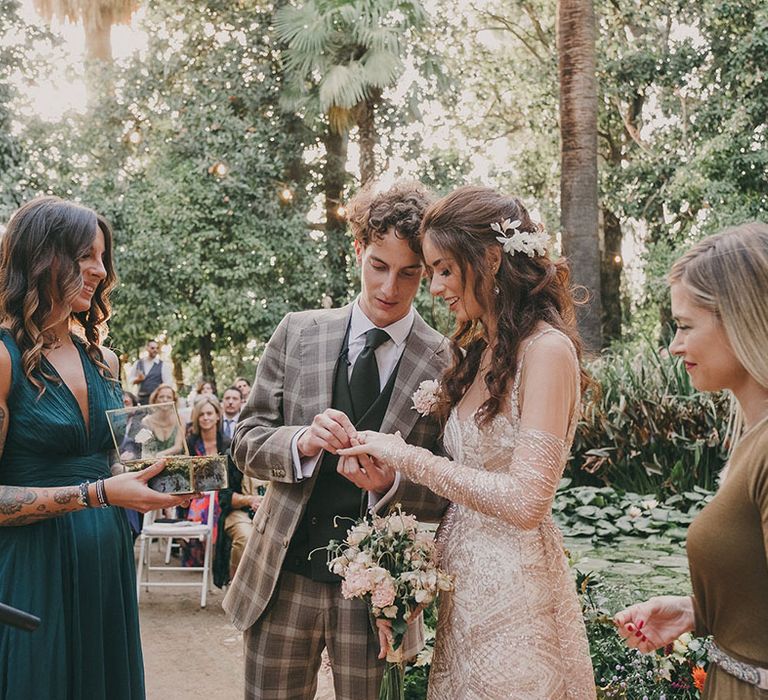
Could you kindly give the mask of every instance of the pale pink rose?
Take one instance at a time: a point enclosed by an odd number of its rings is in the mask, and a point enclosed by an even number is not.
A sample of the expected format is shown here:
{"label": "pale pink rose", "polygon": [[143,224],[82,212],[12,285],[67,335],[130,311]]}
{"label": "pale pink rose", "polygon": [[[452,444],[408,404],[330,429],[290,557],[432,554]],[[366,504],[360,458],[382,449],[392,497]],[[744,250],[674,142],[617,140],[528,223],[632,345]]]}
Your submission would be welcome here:
{"label": "pale pink rose", "polygon": [[413,403],[413,410],[416,410],[420,415],[425,416],[432,412],[438,401],[439,382],[435,380],[426,380],[421,382],[418,388],[414,393],[412,397]]}
{"label": "pale pink rose", "polygon": [[358,597],[362,597],[370,591],[372,587],[372,583],[369,571],[358,564],[351,564],[347,569],[346,576],[342,582],[342,595],[347,599]]}
{"label": "pale pink rose", "polygon": [[386,608],[394,604],[395,598],[395,589],[392,580],[388,576],[388,580],[385,580],[378,583],[372,593],[371,603],[374,607],[381,608]]}

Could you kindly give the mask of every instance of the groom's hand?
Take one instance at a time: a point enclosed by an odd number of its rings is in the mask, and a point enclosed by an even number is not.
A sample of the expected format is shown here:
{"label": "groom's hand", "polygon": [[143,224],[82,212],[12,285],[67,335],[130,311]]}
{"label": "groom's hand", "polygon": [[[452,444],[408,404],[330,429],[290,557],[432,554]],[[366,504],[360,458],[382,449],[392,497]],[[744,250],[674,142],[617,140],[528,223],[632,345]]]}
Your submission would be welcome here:
{"label": "groom's hand", "polygon": [[[363,454],[358,456],[345,456],[340,458],[337,467],[337,472],[362,489],[379,494],[383,494],[389,491],[395,482],[395,471],[387,466],[378,463],[367,455]],[[352,441],[353,445],[359,444],[355,437]]]}
{"label": "groom's hand", "polygon": [[337,450],[352,446],[351,439],[356,437],[357,432],[348,417],[343,412],[329,408],[320,414],[316,415],[308,429],[304,431],[297,443],[297,447],[300,454],[305,457],[314,457],[323,450],[336,454]]}

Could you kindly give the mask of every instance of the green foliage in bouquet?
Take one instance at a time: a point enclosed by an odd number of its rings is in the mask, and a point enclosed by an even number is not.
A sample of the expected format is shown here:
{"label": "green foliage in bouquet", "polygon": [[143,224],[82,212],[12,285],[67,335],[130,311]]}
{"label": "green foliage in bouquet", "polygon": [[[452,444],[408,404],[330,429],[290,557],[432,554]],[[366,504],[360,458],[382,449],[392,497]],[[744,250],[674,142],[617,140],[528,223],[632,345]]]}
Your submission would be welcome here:
{"label": "green foliage in bouquet", "polygon": [[645,537],[657,535],[673,542],[682,542],[686,539],[687,528],[695,516],[711,499],[713,494],[702,487],[694,485],[691,490],[671,496],[660,502],[654,496],[618,491],[610,487],[599,487],[585,486],[569,488],[570,480],[563,478],[553,504],[553,517],[565,536],[588,537],[601,541],[611,541],[624,536],[634,536]]}
{"label": "green foliage in bouquet", "polygon": [[616,632],[612,619],[614,612],[625,604],[617,602],[617,591],[611,590],[594,574],[576,571],[576,583],[582,605],[599,699],[636,700],[698,700],[706,676],[707,654],[705,641],[686,634],[664,649],[654,654],[641,654],[636,650],[628,648]]}
{"label": "green foliage in bouquet", "polygon": [[726,395],[700,393],[695,390],[686,371],[679,361],[645,342],[639,350],[635,347],[605,353],[588,368],[600,389],[587,396],[584,414],[576,433],[568,475],[578,484],[604,484],[635,493],[652,493],[659,497],[691,491],[697,485],[711,490],[726,457],[723,440],[727,424],[728,408]]}

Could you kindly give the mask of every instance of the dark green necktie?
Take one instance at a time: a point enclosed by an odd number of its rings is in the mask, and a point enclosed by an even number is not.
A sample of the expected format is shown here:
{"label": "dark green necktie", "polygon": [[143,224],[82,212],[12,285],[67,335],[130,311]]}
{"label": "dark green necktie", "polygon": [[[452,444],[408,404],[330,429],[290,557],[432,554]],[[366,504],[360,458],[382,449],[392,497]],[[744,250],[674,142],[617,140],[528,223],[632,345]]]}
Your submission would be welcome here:
{"label": "dark green necktie", "polygon": [[375,351],[380,345],[391,339],[386,331],[377,328],[373,328],[366,332],[366,339],[365,346],[355,362],[349,383],[350,392],[356,420],[361,419],[376,399],[380,392],[380,380]]}

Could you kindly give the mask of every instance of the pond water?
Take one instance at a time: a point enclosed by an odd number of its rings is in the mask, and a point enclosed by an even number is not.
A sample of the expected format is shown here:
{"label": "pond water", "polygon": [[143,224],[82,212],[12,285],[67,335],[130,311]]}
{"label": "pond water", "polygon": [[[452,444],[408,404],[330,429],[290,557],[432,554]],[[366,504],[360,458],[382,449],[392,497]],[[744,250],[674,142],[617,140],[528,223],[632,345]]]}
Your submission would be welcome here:
{"label": "pond water", "polygon": [[690,595],[690,585],[685,545],[654,536],[649,538],[625,537],[603,544],[595,544],[589,538],[565,537],[565,548],[570,552],[573,568],[585,574],[592,572],[610,588],[631,596],[648,597],[652,595],[667,594]]}

